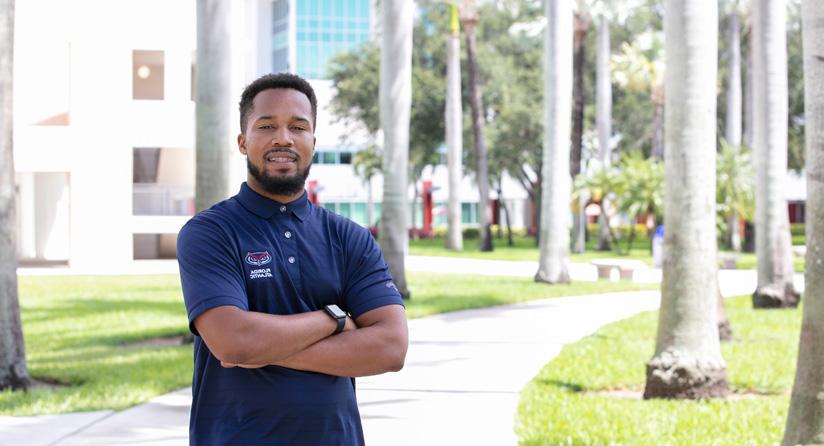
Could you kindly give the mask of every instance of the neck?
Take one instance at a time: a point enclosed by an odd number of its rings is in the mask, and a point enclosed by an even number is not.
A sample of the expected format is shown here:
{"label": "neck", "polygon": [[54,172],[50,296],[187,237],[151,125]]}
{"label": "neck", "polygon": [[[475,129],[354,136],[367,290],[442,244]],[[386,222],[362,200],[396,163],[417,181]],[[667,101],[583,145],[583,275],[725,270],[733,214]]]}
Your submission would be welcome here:
{"label": "neck", "polygon": [[287,204],[300,198],[303,194],[303,190],[294,194],[288,195],[273,194],[266,191],[262,185],[251,175],[247,175],[247,185],[255,192],[267,198],[282,204]]}

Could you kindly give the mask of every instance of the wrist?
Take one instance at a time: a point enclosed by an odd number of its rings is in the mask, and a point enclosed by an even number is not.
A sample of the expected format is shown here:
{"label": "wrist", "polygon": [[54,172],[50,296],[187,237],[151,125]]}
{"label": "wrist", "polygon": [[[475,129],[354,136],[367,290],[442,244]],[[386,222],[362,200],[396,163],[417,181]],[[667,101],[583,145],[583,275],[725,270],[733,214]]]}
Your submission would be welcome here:
{"label": "wrist", "polygon": [[336,324],[335,330],[332,335],[338,334],[343,331],[346,324],[347,318],[346,313],[341,310],[337,305],[325,305],[324,310]]}

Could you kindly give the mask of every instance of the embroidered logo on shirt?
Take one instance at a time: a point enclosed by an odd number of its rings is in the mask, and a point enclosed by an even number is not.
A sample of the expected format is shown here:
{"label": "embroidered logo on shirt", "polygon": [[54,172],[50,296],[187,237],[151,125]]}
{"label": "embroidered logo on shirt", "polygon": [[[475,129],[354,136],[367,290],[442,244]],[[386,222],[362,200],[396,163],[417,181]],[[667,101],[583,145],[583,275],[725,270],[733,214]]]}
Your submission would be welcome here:
{"label": "embroidered logo on shirt", "polygon": [[259,266],[270,263],[272,259],[267,250],[263,252],[249,252],[246,254],[245,261],[249,264],[255,266]]}
{"label": "embroidered logo on shirt", "polygon": [[400,292],[399,291],[396,285],[391,281],[389,281],[385,283],[385,287],[394,289],[396,292]]}

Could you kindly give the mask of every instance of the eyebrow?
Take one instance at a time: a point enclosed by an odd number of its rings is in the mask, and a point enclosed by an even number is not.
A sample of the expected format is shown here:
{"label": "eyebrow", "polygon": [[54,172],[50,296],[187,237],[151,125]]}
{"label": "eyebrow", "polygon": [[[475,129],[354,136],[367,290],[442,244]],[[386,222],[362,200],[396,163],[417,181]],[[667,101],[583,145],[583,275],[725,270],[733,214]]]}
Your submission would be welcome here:
{"label": "eyebrow", "polygon": [[[292,121],[300,121],[310,125],[311,121],[308,119],[298,115],[293,115],[291,118]],[[269,120],[273,119],[272,116],[266,115],[264,116],[259,117],[253,122],[258,122],[262,120]]]}

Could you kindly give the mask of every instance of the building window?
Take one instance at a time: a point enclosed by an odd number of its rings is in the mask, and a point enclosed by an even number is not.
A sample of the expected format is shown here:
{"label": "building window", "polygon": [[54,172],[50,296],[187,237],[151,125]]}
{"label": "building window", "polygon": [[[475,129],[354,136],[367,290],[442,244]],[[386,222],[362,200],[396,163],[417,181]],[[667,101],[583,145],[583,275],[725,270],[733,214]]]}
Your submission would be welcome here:
{"label": "building window", "polygon": [[340,152],[340,164],[351,164],[352,160],[352,153],[350,152]]}
{"label": "building window", "polygon": [[462,224],[479,224],[478,207],[478,203],[461,203],[461,220]]}
{"label": "building window", "polygon": [[142,100],[160,100],[164,99],[164,52],[156,50],[133,50],[133,99]]}
{"label": "building window", "polygon": [[133,260],[158,259],[176,259],[176,250],[177,234],[133,234]]}
{"label": "building window", "polygon": [[133,148],[133,215],[176,216],[194,215],[194,154],[192,150],[165,148]]}

